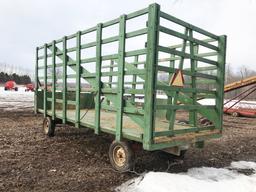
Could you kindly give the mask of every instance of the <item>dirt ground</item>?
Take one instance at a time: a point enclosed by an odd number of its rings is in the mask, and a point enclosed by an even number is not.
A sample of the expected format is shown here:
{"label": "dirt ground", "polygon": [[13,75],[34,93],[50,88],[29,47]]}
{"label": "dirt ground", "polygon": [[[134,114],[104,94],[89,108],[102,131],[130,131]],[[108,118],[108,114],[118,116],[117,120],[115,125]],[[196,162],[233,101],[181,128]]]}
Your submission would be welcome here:
{"label": "dirt ground", "polygon": [[35,116],[32,111],[16,112],[10,111],[6,112],[0,111],[0,191],[88,191],[112,191],[118,186],[129,179],[136,177],[138,173],[154,171],[183,172],[190,168],[195,167],[207,166],[216,167],[224,167],[229,165],[231,161],[245,160],[250,161],[256,161],[256,118],[247,118],[243,117],[237,118],[225,115],[224,118],[224,133],[222,138],[207,142],[204,149],[190,148],[186,154],[184,160],[175,160],[169,161],[157,152],[152,153],[148,152],[138,152],[136,159],[135,172],[131,173],[117,173],[111,167],[108,157],[108,148],[113,138],[108,135],[95,136],[91,130],[83,129],[77,129],[67,126],[61,126],[57,127],[55,137],[49,138],[44,135],[42,129],[42,123],[43,119],[41,115]]}

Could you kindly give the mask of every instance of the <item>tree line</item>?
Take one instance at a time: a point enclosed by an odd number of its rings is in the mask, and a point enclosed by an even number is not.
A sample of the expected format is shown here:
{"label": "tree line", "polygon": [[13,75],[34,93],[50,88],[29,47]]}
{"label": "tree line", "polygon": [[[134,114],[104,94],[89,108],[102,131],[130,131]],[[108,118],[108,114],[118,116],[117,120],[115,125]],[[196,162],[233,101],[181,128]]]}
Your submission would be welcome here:
{"label": "tree line", "polygon": [[16,82],[18,84],[27,84],[31,83],[31,78],[27,75],[19,75],[15,73],[13,73],[9,74],[4,72],[0,72],[0,83],[6,83],[8,81],[12,80]]}
{"label": "tree line", "polygon": [[[242,66],[237,70],[235,72],[230,64],[227,64],[226,67],[226,75],[225,84],[233,83],[233,82],[237,81],[250,77],[256,76],[256,71],[251,69],[247,69],[249,68],[245,66]],[[233,98],[238,95],[242,93],[243,93],[249,89],[252,90],[253,87],[255,87],[255,84],[248,86],[235,90],[229,92],[225,94],[225,98],[228,99]],[[246,96],[245,100],[256,100],[256,91],[255,91],[247,97]]]}

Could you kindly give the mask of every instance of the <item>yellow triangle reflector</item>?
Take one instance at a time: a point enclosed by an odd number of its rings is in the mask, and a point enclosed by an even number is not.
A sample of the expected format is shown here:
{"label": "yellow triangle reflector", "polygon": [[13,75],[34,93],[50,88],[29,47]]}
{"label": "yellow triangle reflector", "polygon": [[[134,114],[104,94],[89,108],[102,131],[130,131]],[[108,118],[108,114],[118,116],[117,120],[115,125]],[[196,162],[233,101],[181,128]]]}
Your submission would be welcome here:
{"label": "yellow triangle reflector", "polygon": [[174,86],[183,87],[184,85],[184,79],[183,74],[181,70],[177,70],[173,76],[172,77],[170,81],[170,85]]}

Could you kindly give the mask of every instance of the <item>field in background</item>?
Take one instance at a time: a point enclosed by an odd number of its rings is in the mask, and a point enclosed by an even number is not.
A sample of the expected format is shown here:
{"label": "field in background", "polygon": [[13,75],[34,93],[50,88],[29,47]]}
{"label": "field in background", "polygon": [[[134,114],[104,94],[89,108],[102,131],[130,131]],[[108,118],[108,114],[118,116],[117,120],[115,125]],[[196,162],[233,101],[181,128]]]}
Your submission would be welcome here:
{"label": "field in background", "polygon": [[10,111],[10,110],[14,111],[18,111],[29,110],[27,109],[33,110],[34,94],[34,92],[25,92],[25,87],[18,87],[18,91],[13,91],[15,90],[9,91],[4,91],[4,87],[0,87],[0,110],[5,111]]}
{"label": "field in background", "polygon": [[[193,148],[189,149],[183,160],[171,159],[164,158],[160,152],[153,152],[153,153],[142,151],[137,154],[135,169],[133,173],[118,173],[113,170],[108,159],[108,148],[113,138],[108,135],[95,136],[93,131],[85,129],[77,129],[67,126],[58,126],[56,129],[56,136],[52,138],[48,138],[43,134],[42,127],[42,123],[43,119],[42,115],[33,115],[33,92],[27,92],[21,87],[18,92],[12,91],[5,92],[1,87],[0,90],[0,191],[92,191],[112,191],[125,182],[138,176],[138,173],[143,175],[140,179],[145,185],[149,182],[152,175],[159,181],[163,181],[161,173],[151,173],[145,178],[143,173],[152,171],[157,172],[167,172],[168,175],[164,175],[165,181],[171,184],[168,178],[184,176],[184,174],[188,176],[195,167],[211,167],[207,173],[207,177],[201,178],[203,184],[205,178],[219,179],[210,175],[216,173],[215,168],[221,168],[229,166],[232,161],[256,161],[256,118],[235,117],[224,115],[224,130],[223,137],[219,139],[207,142],[204,149],[199,149]],[[248,180],[255,183],[254,168],[249,168],[240,173],[239,178],[252,177]],[[205,173],[205,169],[197,169],[198,177]],[[220,177],[228,172],[218,172]],[[214,188],[219,182],[211,182],[216,185],[209,185]],[[229,182],[237,177],[231,178],[226,181]],[[242,180],[235,180],[239,183]]]}

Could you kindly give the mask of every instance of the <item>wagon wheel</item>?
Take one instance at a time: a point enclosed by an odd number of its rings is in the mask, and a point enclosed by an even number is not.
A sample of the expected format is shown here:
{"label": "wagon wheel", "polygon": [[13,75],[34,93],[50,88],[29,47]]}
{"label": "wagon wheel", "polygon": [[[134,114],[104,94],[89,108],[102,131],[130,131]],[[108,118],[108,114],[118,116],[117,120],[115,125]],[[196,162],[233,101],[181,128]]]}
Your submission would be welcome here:
{"label": "wagon wheel", "polygon": [[45,117],[43,121],[43,129],[44,133],[50,137],[53,137],[54,135],[55,130],[55,126],[54,121],[51,121],[53,120],[49,117]]}
{"label": "wagon wheel", "polygon": [[201,122],[199,123],[205,126],[211,125],[213,123],[211,121],[206,118],[201,118],[199,121]]}
{"label": "wagon wheel", "polygon": [[232,115],[234,117],[239,117],[240,114],[237,112],[233,112]]}
{"label": "wagon wheel", "polygon": [[134,161],[134,154],[128,142],[125,142],[113,141],[109,149],[109,156],[111,165],[113,166],[115,170],[122,172],[129,170],[132,168]]}

